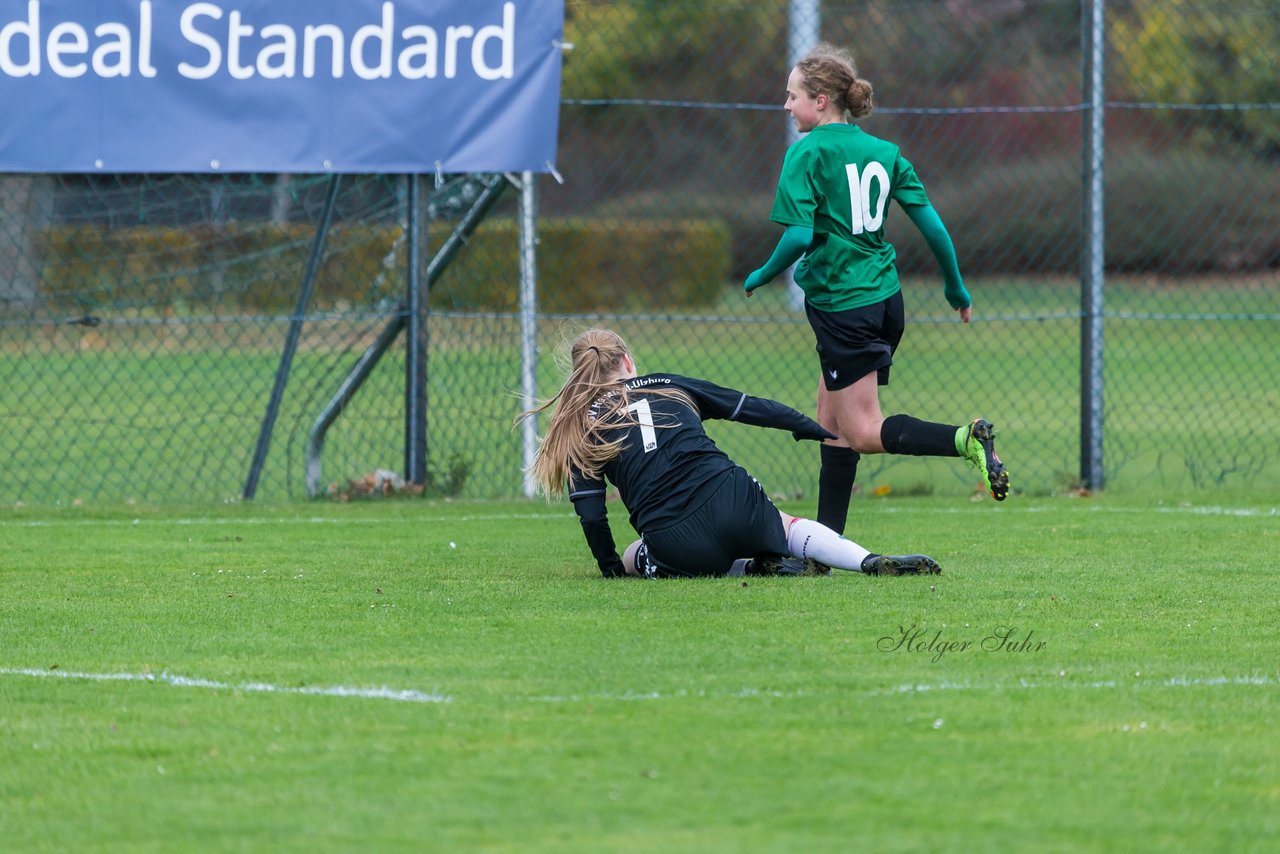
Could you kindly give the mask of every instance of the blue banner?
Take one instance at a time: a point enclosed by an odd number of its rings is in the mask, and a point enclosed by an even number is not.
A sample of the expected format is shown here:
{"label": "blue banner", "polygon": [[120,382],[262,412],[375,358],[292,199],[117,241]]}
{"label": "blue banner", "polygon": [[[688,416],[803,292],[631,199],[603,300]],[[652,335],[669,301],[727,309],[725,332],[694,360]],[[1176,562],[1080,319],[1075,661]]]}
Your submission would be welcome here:
{"label": "blue banner", "polygon": [[216,3],[169,0],[3,0],[0,13],[0,172],[277,172],[410,173],[553,170],[558,127],[563,0],[225,0]]}

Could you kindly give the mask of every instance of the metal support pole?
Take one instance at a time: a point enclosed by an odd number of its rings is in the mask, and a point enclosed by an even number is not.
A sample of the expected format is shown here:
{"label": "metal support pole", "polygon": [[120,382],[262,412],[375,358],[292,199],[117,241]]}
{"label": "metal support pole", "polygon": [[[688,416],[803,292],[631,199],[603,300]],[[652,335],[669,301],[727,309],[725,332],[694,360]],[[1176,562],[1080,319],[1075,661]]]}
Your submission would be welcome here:
{"label": "metal support pole", "polygon": [[[790,0],[788,14],[788,50],[789,64],[792,68],[812,49],[819,43],[821,24],[821,0]],[[793,124],[788,122],[788,143],[793,142],[799,138]]]}
{"label": "metal support pole", "polygon": [[1104,180],[1105,102],[1104,77],[1105,55],[1105,0],[1084,0],[1083,8],[1088,14],[1084,21],[1085,89],[1089,104],[1084,135],[1083,182],[1084,206],[1081,302],[1081,481],[1089,490],[1101,490],[1104,484],[1103,445],[1104,281],[1105,277]]}
{"label": "metal support pole", "polygon": [[[789,66],[788,71],[819,43],[821,24],[821,0],[790,0],[788,18],[788,46]],[[784,273],[789,303],[794,310],[802,311],[804,307],[804,293],[794,282],[794,265]],[[788,147],[799,139],[799,134],[792,122],[788,119],[786,123]]]}
{"label": "metal support pole", "polygon": [[[523,172],[521,176],[521,190],[519,210],[520,222],[520,295],[519,304],[520,322],[522,410],[527,411],[536,405],[537,330],[536,211],[536,189],[534,172]],[[531,470],[537,447],[537,424],[535,418],[526,418],[522,426],[523,489],[525,497],[533,497],[537,491]]]}
{"label": "metal support pole", "polygon": [[285,344],[277,371],[243,493],[244,500],[252,500],[255,496],[261,473],[269,448],[271,438],[298,343],[305,313],[310,299],[323,255],[326,238],[339,190],[341,175],[336,173],[331,177],[322,216],[313,241],[311,253],[293,314],[291,318]]}
{"label": "metal support pole", "polygon": [[427,362],[428,344],[427,291],[421,276],[426,224],[422,209],[425,197],[421,186],[425,178],[420,175],[407,175],[406,229],[408,236],[406,296],[405,430],[404,469],[406,482],[425,485],[427,469]]}

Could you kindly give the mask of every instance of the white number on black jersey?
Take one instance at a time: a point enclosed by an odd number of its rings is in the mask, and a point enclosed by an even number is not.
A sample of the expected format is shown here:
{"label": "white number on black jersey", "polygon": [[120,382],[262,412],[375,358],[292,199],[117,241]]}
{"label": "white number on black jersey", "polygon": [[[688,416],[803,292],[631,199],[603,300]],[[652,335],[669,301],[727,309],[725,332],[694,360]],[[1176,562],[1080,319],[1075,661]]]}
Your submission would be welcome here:
{"label": "white number on black jersey", "polygon": [[[884,166],[880,162],[873,161],[868,163],[865,170],[860,175],[857,164],[846,164],[852,214],[852,233],[856,235],[868,231],[878,231],[882,226],[890,192],[889,176]],[[880,190],[875,211],[872,211],[871,191],[872,181],[878,181]]]}
{"label": "white number on black jersey", "polygon": [[634,402],[628,407],[628,411],[634,413],[640,427],[643,449],[645,453],[656,449],[656,431],[649,401],[643,397]]}

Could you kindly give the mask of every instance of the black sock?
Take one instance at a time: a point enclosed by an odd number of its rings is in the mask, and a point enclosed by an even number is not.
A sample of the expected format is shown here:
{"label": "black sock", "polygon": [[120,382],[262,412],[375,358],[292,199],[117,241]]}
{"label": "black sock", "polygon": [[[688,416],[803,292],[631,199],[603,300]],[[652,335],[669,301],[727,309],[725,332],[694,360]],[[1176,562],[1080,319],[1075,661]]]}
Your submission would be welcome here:
{"label": "black sock", "polygon": [[884,419],[881,431],[881,441],[887,453],[905,455],[956,457],[955,436],[958,426],[923,421],[908,415],[898,414]]}
{"label": "black sock", "polygon": [[860,454],[850,448],[824,444],[820,450],[821,463],[819,485],[817,522],[842,535],[845,528],[849,504],[856,475]]}

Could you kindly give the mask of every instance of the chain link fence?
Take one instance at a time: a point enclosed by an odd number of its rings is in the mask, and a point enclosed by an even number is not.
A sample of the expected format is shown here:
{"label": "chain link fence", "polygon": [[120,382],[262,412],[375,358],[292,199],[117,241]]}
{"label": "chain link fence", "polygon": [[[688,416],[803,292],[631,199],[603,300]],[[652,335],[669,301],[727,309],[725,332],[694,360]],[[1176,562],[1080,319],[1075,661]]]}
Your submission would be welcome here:
{"label": "chain link fence", "polygon": [[[781,231],[767,219],[789,131],[781,101],[796,46],[815,36],[851,47],[877,95],[864,129],[900,144],[952,234],[975,305],[973,325],[956,321],[927,248],[901,212],[891,213],[885,233],[898,247],[909,322],[883,408],[956,424],[980,415],[995,421],[1016,491],[1042,495],[1081,489],[1084,288],[1090,3],[1025,0],[837,3],[797,0],[569,2],[558,175],[537,178],[537,390],[550,395],[559,377],[552,355],[564,337],[596,323],[618,328],[636,352],[641,369],[695,374],[812,412],[818,379],[812,336],[793,293],[776,284],[745,300],[741,279],[768,257]],[[251,480],[260,499],[345,498],[399,492],[484,497],[523,495],[522,437],[511,421],[521,409],[520,224],[515,190],[503,194],[452,262],[427,281],[426,473],[406,486],[406,293],[412,232],[423,236],[422,269],[460,227],[477,193],[474,176],[286,176],[1,175],[0,196],[0,502],[240,500]],[[1280,448],[1280,78],[1274,69],[1280,10],[1276,0],[1109,0],[1105,10],[1104,289],[1101,447],[1107,489],[1172,495],[1210,490],[1274,497]],[[781,497],[816,495],[817,448],[772,432],[712,424],[715,439]],[[866,456],[858,477],[865,492],[972,494],[977,483],[958,461]],[[339,410],[308,473],[320,422]]]}

